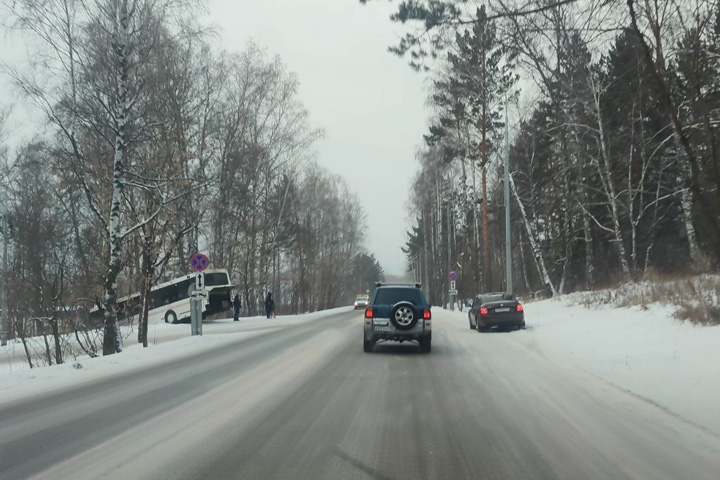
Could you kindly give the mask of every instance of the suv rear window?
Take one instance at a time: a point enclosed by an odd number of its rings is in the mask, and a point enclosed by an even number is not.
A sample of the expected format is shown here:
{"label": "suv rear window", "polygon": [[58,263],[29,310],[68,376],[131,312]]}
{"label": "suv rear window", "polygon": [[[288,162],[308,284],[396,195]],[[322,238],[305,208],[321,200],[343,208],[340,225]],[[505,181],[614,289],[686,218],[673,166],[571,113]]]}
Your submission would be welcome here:
{"label": "suv rear window", "polygon": [[379,305],[392,305],[401,301],[408,301],[415,305],[424,305],[424,303],[420,290],[412,288],[382,288],[377,291],[374,304]]}

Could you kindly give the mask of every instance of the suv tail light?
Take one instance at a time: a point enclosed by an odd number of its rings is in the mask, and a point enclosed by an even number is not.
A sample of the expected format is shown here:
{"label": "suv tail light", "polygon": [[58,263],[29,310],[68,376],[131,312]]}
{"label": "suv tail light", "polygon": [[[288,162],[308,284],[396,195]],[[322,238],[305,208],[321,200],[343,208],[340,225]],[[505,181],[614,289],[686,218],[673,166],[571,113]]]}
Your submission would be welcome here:
{"label": "suv tail light", "polygon": [[431,313],[430,309],[426,308],[423,311],[423,319],[426,320],[430,320],[431,318]]}
{"label": "suv tail light", "polygon": [[519,304],[518,302],[516,310],[518,312],[523,312],[524,310],[523,306],[520,302]]}
{"label": "suv tail light", "polygon": [[488,315],[489,313],[489,312],[487,308],[488,307],[482,306],[480,308],[480,315]]}
{"label": "suv tail light", "polygon": [[367,307],[365,311],[365,318],[373,318],[373,312],[372,307]]}

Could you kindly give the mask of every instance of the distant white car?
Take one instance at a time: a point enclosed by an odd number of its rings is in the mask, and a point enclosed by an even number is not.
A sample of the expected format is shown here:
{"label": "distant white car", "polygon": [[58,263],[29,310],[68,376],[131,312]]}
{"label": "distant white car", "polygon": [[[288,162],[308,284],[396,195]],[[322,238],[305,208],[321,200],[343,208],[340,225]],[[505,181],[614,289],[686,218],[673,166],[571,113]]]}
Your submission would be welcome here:
{"label": "distant white car", "polygon": [[364,308],[368,306],[369,300],[368,296],[364,294],[360,294],[362,295],[357,295],[355,300],[354,303],[354,309]]}

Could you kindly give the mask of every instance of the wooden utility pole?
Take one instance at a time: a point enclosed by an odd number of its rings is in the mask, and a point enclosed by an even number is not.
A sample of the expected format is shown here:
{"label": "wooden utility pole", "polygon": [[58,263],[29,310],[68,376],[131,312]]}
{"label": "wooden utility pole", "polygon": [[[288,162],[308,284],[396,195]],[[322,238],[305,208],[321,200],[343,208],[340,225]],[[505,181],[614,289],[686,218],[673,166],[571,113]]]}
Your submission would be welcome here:
{"label": "wooden utility pole", "polygon": [[[485,290],[492,290],[492,276],[490,254],[489,216],[488,210],[487,193],[486,166],[484,165],[482,169],[482,206],[481,204],[482,212],[483,238],[483,277]],[[485,143],[483,139],[483,156],[484,154],[484,145]]]}

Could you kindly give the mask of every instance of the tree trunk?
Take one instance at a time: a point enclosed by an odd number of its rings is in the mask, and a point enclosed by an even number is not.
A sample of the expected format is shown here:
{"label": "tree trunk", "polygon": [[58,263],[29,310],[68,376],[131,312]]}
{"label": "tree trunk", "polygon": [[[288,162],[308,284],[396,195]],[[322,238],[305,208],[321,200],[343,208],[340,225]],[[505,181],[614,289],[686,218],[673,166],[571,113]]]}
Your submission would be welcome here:
{"label": "tree trunk", "polygon": [[431,243],[430,238],[430,234],[429,221],[427,217],[427,213],[423,211],[422,213],[423,231],[424,240],[423,241],[423,251],[424,271],[425,269],[424,277],[427,284],[426,290],[432,299],[431,279],[429,267],[429,257],[431,253],[430,246]]}
{"label": "tree trunk", "polygon": [[127,8],[127,2],[123,1],[120,6],[117,44],[118,63],[117,67],[118,95],[117,110],[115,114],[115,124],[116,128],[113,165],[113,187],[110,208],[110,220],[108,224],[109,234],[109,262],[105,282],[103,355],[109,355],[122,352],[122,339],[120,335],[116,304],[117,298],[117,278],[121,269],[121,256],[123,236],[121,230],[121,208],[123,184],[127,149],[127,133],[126,129],[130,106],[128,95],[128,47],[128,36],[129,22]]}
{"label": "tree trunk", "polygon": [[551,280],[542,255],[534,225],[527,216],[525,207],[518,194],[512,174],[509,179],[512,193],[518,205],[521,215],[532,250],[538,272],[546,288],[550,290],[552,296],[556,296],[558,292]]}
{"label": "tree trunk", "polygon": [[592,228],[589,216],[587,213],[583,212],[583,227],[585,247],[585,290],[589,291],[594,288],[594,250]]}
{"label": "tree trunk", "polygon": [[491,291],[493,282],[490,249],[490,237],[489,216],[488,207],[486,166],[483,166],[481,178],[482,198],[482,214],[483,248],[483,263],[484,291]]}
{"label": "tree trunk", "polygon": [[53,314],[50,321],[54,343],[55,359],[56,364],[62,364],[63,362],[62,348],[61,348],[59,327],[58,322],[57,315]]}
{"label": "tree trunk", "polygon": [[695,268],[702,269],[705,262],[703,254],[699,246],[696,233],[693,222],[692,201],[692,194],[688,188],[683,188],[681,192],[681,207],[684,226],[687,238],[689,253],[692,261]]}
{"label": "tree trunk", "polygon": [[24,320],[20,321],[16,317],[14,320],[14,329],[18,336],[20,337],[28,364],[30,369],[34,368],[34,365],[32,361],[32,357],[26,337],[27,333],[25,330],[25,324]]}
{"label": "tree trunk", "polygon": [[[117,231],[111,235],[111,259],[106,276],[105,286],[104,309],[105,307],[104,319],[103,355],[109,355],[122,352],[122,339],[120,335],[116,304],[117,300],[117,279],[121,266],[119,254],[120,252],[120,238]],[[113,216],[111,216],[111,229],[113,223],[119,223],[119,219],[113,220]]]}
{"label": "tree trunk", "polygon": [[520,256],[523,278],[525,284],[525,288],[527,292],[534,296],[531,284],[528,277],[525,253],[524,250],[524,242],[518,240],[518,244],[520,249]]}
{"label": "tree trunk", "polygon": [[[655,200],[653,210],[653,214],[652,225],[657,225],[659,214],[659,203],[660,191],[662,183],[661,181],[658,181],[656,188]],[[648,244],[646,250],[644,258],[643,271],[643,275],[647,275],[650,256],[651,252],[654,245],[655,239],[655,235],[652,235]]]}
{"label": "tree trunk", "polygon": [[600,106],[600,91],[595,91],[593,96],[595,104],[599,133],[598,131],[602,163],[595,161],[605,195],[609,204],[612,221],[612,231],[615,238],[615,243],[618,253],[622,272],[625,280],[629,280],[631,276],[630,266],[627,258],[627,254],[620,224],[620,213],[618,208],[616,192],[612,176],[612,168],[610,162],[610,153],[607,145],[606,134]]}
{"label": "tree trunk", "polygon": [[565,216],[563,224],[564,235],[563,256],[562,263],[561,276],[558,289],[559,293],[566,293],[568,281],[570,277],[570,263],[572,252],[572,245],[573,237],[569,209],[566,205],[565,212]]}
{"label": "tree trunk", "polygon": [[[483,232],[483,251],[485,290],[490,292],[493,288],[493,282],[490,251],[490,241],[489,220],[487,186],[487,177],[486,173],[488,161],[487,156],[487,149],[486,144],[487,138],[487,92],[483,90],[482,99],[481,136],[482,194],[483,201],[482,206]],[[487,90],[486,81],[486,52],[484,46],[481,52],[482,75],[483,89]]]}
{"label": "tree trunk", "polygon": [[140,300],[141,304],[141,309],[139,313],[138,338],[138,343],[142,344],[145,349],[148,345],[148,316],[152,301],[152,295],[151,293],[153,280],[155,275],[155,258],[151,235],[145,233],[143,242],[142,267],[142,283]]}
{"label": "tree trunk", "polygon": [[52,357],[53,359],[52,352],[48,339],[48,338],[44,324],[44,319],[35,319],[36,325],[39,323],[42,330],[42,334],[43,340],[45,344],[45,360],[48,366],[53,364]]}

